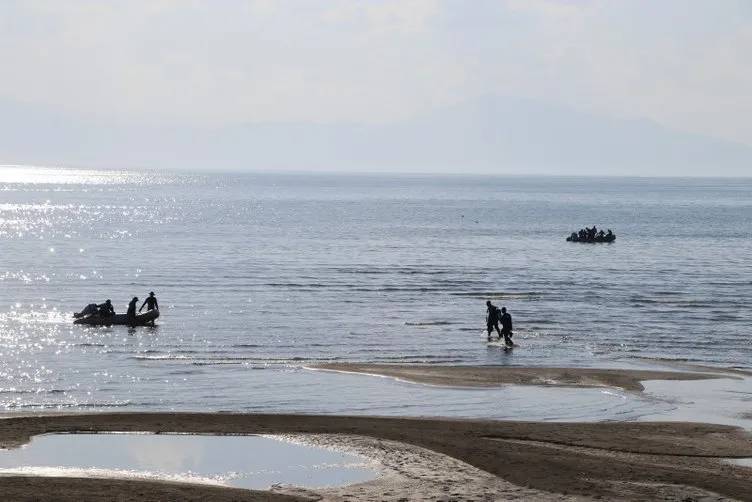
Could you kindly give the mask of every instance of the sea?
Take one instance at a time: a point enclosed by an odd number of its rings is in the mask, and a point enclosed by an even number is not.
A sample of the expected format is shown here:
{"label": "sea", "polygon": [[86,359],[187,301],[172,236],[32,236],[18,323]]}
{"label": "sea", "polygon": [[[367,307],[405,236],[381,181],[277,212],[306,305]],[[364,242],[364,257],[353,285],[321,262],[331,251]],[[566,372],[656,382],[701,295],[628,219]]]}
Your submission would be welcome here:
{"label": "sea", "polygon": [[[752,370],[752,179],[299,174],[198,174],[0,165],[0,412],[21,413],[49,410],[190,410],[464,416],[558,420],[638,418],[677,408],[669,399],[639,398],[617,390],[522,387],[471,390],[424,386],[380,378],[311,370],[321,362],[351,362],[578,367],[650,367],[699,365]],[[151,290],[157,294],[161,315],[155,327],[85,327],[72,324],[74,311],[109,298],[120,313],[134,295],[143,300]],[[507,308],[514,318],[516,348],[510,352],[485,344],[485,300]],[[573,231],[590,225],[615,231],[616,242],[608,244],[569,243],[564,240]],[[752,410],[752,388],[733,391]]]}

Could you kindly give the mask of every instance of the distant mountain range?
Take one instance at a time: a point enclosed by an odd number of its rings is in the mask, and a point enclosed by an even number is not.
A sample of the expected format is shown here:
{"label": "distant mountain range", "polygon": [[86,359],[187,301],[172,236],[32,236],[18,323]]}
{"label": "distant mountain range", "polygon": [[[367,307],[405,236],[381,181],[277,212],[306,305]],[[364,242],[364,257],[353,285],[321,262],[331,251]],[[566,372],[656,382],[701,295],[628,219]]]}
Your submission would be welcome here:
{"label": "distant mountain range", "polygon": [[212,129],[118,125],[84,121],[53,110],[0,101],[0,163],[22,163],[108,167],[148,167],[172,169],[264,170],[279,169],[293,170],[362,171],[545,174],[735,176],[752,176],[752,148],[742,144],[672,131],[648,120],[618,120],[528,100],[488,97],[437,110],[410,120],[383,125],[292,123],[251,124]]}

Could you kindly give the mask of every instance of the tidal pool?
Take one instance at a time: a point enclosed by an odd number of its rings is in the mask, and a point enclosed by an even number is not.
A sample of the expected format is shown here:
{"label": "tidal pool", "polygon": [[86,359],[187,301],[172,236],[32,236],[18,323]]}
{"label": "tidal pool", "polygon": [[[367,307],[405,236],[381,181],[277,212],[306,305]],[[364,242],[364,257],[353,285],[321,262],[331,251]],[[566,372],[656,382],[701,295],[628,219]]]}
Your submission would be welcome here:
{"label": "tidal pool", "polygon": [[311,488],[352,484],[373,479],[378,475],[373,464],[362,457],[326,449],[293,443],[270,436],[243,435],[231,436],[182,434],[108,433],[104,434],[51,434],[36,436],[27,444],[19,448],[0,451],[0,474],[26,474],[52,476],[84,476],[159,479],[174,481],[207,483],[251,489],[265,489],[275,484],[285,484]]}
{"label": "tidal pool", "polygon": [[727,462],[734,464],[739,465],[746,467],[752,467],[752,458],[741,458],[737,459],[727,459]]}

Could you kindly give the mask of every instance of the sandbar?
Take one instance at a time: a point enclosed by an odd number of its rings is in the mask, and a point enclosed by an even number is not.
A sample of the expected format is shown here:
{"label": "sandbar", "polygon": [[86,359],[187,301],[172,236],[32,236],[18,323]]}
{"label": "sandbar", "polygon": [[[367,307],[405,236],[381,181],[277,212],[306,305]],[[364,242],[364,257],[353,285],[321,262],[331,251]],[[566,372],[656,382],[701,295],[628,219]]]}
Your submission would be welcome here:
{"label": "sandbar", "polygon": [[[595,498],[630,500],[728,497],[737,500],[752,500],[752,469],[731,465],[720,459],[752,457],[752,437],[744,430],[732,426],[676,422],[646,422],[562,423],[355,416],[209,413],[96,413],[92,414],[48,414],[32,416],[17,416],[0,419],[0,447],[13,447],[26,443],[32,435],[55,432],[93,432],[134,431],[230,434],[293,434],[347,446],[361,438],[361,447],[381,450],[384,463],[392,462],[392,476],[347,487],[318,490],[279,487],[267,492],[150,481],[50,477],[0,476],[0,491],[6,500],[308,500],[411,500],[424,489],[427,499],[477,500],[480,492],[488,499],[591,500]],[[414,455],[426,457],[430,468],[415,468]]]}
{"label": "sandbar", "polygon": [[386,376],[417,383],[446,386],[475,387],[493,387],[507,384],[578,387],[617,387],[629,391],[643,391],[644,387],[641,382],[648,380],[696,380],[718,378],[735,378],[730,375],[717,373],[627,369],[571,368],[540,367],[490,366],[408,365],[361,363],[326,363],[311,367],[311,369]]}

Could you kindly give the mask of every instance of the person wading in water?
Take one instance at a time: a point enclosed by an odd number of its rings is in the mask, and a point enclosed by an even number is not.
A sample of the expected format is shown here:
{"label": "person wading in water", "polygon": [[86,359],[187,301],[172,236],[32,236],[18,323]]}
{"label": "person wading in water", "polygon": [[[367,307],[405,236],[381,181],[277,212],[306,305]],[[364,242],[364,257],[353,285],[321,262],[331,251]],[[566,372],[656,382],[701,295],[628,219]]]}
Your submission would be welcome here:
{"label": "person wading in water", "polygon": [[513,335],[512,330],[512,319],[511,315],[507,312],[506,307],[501,307],[501,316],[500,321],[502,326],[501,335],[503,335],[505,343],[509,348],[514,346],[512,339],[511,339]]}
{"label": "person wading in water", "polygon": [[135,327],[136,315],[136,310],[137,302],[139,301],[138,297],[133,297],[128,306],[127,313],[126,312],[127,318],[127,322],[128,326]]}
{"label": "person wading in water", "polygon": [[138,309],[139,314],[146,305],[147,307],[147,312],[152,310],[159,309],[157,300],[153,291],[148,294],[150,295],[144,300],[142,306]]}
{"label": "person wading in water", "polygon": [[486,320],[487,324],[488,339],[489,343],[492,339],[491,334],[495,328],[499,336],[501,339],[502,335],[498,324],[500,316],[500,312],[498,308],[489,301],[486,302],[487,308],[487,316]]}

